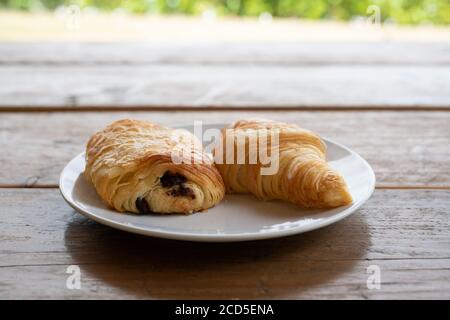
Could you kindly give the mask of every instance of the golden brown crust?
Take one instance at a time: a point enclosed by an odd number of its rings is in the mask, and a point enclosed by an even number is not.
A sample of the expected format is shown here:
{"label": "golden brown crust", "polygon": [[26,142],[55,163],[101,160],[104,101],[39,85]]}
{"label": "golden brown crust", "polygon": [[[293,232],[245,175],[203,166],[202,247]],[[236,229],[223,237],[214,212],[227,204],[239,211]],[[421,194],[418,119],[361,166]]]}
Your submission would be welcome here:
{"label": "golden brown crust", "polygon": [[[223,198],[225,190],[222,178],[209,157],[204,152],[200,142],[191,134],[186,131],[179,131],[146,121],[123,119],[115,122],[93,135],[87,143],[85,177],[93,184],[101,198],[110,206],[121,212],[125,211],[137,213],[153,212],[158,213],[189,213],[204,210],[215,205]],[[172,161],[172,152],[186,148],[191,143],[195,144],[189,154],[180,154],[185,162],[177,164]]]}
{"label": "golden brown crust", "polygon": [[[352,199],[345,182],[342,176],[328,165],[325,159],[326,145],[319,136],[312,132],[298,127],[297,125],[263,119],[252,119],[248,120],[240,120],[232,124],[227,128],[222,129],[222,146],[226,145],[227,134],[236,135],[240,134],[246,136],[246,164],[227,164],[225,157],[227,149],[222,159],[216,165],[224,180],[228,193],[251,193],[262,200],[279,199],[291,202],[303,207],[320,208],[335,207],[350,204]],[[268,129],[276,129],[279,134],[279,159],[278,171],[272,175],[262,175],[260,170],[262,166],[259,161],[255,164],[248,164],[249,148],[248,138]],[[235,139],[234,146],[236,155],[237,144]],[[271,144],[268,150],[275,151]]]}

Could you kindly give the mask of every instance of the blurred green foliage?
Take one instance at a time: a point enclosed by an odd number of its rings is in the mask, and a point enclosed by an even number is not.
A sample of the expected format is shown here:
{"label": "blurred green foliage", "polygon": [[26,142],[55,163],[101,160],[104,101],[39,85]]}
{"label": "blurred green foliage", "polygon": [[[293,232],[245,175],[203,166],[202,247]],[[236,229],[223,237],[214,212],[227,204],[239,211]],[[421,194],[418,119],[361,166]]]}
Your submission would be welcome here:
{"label": "blurred green foliage", "polygon": [[326,19],[349,20],[358,16],[364,16],[368,14],[367,10],[370,5],[377,5],[380,9],[382,21],[391,21],[401,24],[450,24],[450,0],[0,0],[0,8],[16,9],[29,11],[38,10],[51,10],[63,5],[78,4],[81,8],[94,7],[106,11],[110,11],[120,8],[132,13],[188,14],[192,15],[199,14],[209,9],[214,9],[217,14],[222,15],[247,16],[257,16],[263,13],[267,12],[276,17],[298,17],[308,19]]}

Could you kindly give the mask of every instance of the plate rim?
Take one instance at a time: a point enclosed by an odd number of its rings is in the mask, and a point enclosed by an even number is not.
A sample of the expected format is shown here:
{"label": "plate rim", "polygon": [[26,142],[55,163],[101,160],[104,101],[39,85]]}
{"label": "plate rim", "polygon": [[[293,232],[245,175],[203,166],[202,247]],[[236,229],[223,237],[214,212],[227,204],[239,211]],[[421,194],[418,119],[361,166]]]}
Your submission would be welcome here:
{"label": "plate rim", "polygon": [[[237,234],[206,234],[163,231],[161,230],[153,230],[136,226],[130,226],[108,218],[98,216],[85,210],[72,201],[70,194],[65,194],[70,190],[63,190],[63,182],[66,172],[73,162],[84,156],[85,152],[81,152],[73,158],[66,164],[61,172],[59,180],[59,190],[64,200],[75,210],[84,216],[98,223],[120,230],[137,234],[167,239],[200,242],[234,242],[249,241],[278,238],[304,233],[325,227],[344,219],[359,209],[373,195],[375,188],[376,178],[373,169],[367,161],[355,151],[331,139],[322,136],[321,138],[327,143],[331,143],[347,151],[358,158],[366,168],[370,176],[369,186],[370,190],[364,197],[357,202],[353,203],[342,211],[329,217],[306,226],[291,227],[290,229],[265,232],[235,233]],[[202,125],[215,126],[224,126],[224,123],[205,123]],[[171,126],[175,128],[185,128],[189,125],[176,124]],[[196,214],[208,214],[206,212]]]}

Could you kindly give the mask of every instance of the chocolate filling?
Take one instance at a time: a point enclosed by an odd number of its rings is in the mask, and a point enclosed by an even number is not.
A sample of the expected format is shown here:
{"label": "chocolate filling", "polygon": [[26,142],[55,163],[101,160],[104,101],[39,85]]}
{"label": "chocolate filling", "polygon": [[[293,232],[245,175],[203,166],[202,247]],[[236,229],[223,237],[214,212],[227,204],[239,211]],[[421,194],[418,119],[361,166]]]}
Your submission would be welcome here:
{"label": "chocolate filling", "polygon": [[161,185],[166,188],[168,188],[172,187],[176,185],[180,185],[184,184],[187,180],[186,177],[178,173],[173,173],[169,171],[166,171],[162,177],[160,179]]}
{"label": "chocolate filling", "polygon": [[191,197],[191,199],[195,199],[195,195],[192,189],[185,186],[187,179],[186,177],[178,173],[173,173],[167,170],[160,179],[161,185],[165,188],[173,188],[167,192],[167,195],[178,197]]}
{"label": "chocolate filling", "polygon": [[149,205],[145,198],[141,197],[138,197],[135,202],[136,206],[138,210],[141,214],[151,214],[152,212],[150,209]]}

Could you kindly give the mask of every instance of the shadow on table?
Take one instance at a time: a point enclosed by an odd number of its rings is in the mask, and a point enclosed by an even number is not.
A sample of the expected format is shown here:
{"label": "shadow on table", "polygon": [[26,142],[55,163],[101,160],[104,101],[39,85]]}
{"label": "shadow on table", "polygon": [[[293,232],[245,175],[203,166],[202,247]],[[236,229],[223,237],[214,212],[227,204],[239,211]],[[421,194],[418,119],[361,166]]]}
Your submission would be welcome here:
{"label": "shadow on table", "polygon": [[102,292],[107,292],[110,298],[112,289],[119,290],[116,298],[157,298],[204,299],[301,298],[304,291],[329,283],[352,269],[359,260],[364,258],[370,242],[370,234],[363,215],[359,212],[334,225],[304,234],[278,239],[237,243],[198,243],[159,239],[131,234],[103,226],[76,214],[68,225],[65,234],[65,244],[75,263],[79,263],[83,273],[93,282],[86,287],[102,298]]}

